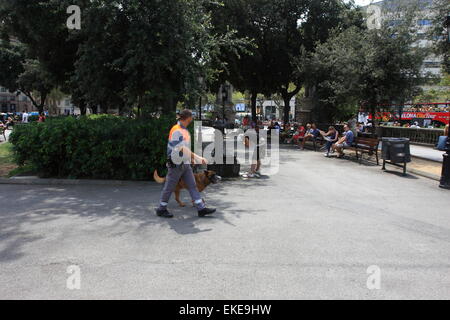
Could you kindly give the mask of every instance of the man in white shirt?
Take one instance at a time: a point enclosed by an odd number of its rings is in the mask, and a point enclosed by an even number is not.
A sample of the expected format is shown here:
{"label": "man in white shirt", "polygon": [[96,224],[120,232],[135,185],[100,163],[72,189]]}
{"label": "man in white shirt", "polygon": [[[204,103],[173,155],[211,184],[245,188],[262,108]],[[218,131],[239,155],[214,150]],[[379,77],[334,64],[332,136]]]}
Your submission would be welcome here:
{"label": "man in white shirt", "polygon": [[22,115],[22,123],[29,123],[29,115],[26,109],[25,111]]}

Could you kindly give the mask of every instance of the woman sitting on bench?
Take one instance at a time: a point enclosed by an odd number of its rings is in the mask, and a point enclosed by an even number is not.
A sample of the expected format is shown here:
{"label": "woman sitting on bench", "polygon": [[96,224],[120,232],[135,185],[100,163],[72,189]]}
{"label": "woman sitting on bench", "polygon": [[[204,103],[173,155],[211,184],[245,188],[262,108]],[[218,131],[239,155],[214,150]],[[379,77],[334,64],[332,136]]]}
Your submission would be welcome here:
{"label": "woman sitting on bench", "polygon": [[325,148],[323,149],[327,151],[325,155],[327,157],[331,156],[330,155],[331,149],[334,144],[338,142],[339,138],[339,133],[336,129],[335,127],[331,126],[328,132],[320,131],[321,136],[322,135],[326,142]]}

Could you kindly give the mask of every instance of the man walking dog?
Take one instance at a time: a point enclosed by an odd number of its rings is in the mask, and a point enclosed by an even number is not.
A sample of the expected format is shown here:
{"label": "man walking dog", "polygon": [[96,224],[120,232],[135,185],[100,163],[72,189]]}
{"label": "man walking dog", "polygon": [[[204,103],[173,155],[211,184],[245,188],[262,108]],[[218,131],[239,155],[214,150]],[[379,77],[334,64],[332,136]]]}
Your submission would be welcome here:
{"label": "man walking dog", "polygon": [[184,110],[179,115],[179,122],[170,130],[167,152],[168,159],[167,163],[168,173],[163,191],[161,195],[160,205],[156,212],[159,217],[168,218],[174,218],[167,208],[171,195],[175,191],[180,179],[183,179],[194,203],[198,210],[199,217],[203,217],[215,213],[215,209],[206,208],[203,200],[198,190],[191,165],[193,163],[208,164],[206,159],[197,155],[191,151],[191,136],[187,129],[193,120],[193,116],[191,110]]}

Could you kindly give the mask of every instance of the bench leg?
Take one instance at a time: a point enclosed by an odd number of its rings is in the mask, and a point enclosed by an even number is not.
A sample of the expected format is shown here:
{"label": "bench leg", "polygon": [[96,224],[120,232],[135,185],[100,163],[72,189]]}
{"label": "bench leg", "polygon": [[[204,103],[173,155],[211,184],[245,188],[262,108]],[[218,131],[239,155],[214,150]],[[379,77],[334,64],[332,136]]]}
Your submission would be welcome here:
{"label": "bench leg", "polygon": [[378,151],[375,152],[376,156],[377,166],[379,166],[380,165],[379,160],[379,158]]}

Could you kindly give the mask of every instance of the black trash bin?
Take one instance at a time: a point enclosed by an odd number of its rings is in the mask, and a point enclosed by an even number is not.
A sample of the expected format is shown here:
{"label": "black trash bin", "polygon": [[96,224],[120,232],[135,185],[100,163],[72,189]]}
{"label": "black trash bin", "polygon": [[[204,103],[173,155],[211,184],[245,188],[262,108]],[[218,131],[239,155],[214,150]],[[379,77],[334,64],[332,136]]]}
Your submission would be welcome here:
{"label": "black trash bin", "polygon": [[[237,152],[232,153],[232,152],[227,150],[226,144],[224,142],[224,149],[223,147],[224,153],[223,160],[222,164],[213,163],[208,165],[207,169],[214,172],[223,178],[234,178],[240,176],[240,172],[241,166],[237,158]],[[204,150],[208,144],[209,143],[204,143]],[[215,156],[215,151],[213,151],[213,156]]]}
{"label": "black trash bin", "polygon": [[411,161],[410,140],[406,138],[382,138],[382,150],[383,166],[383,170],[386,170],[386,164],[402,167],[403,169],[403,174],[406,175],[407,163],[410,163]]}

